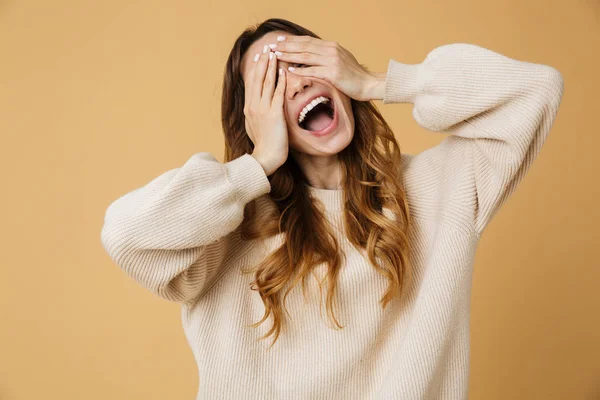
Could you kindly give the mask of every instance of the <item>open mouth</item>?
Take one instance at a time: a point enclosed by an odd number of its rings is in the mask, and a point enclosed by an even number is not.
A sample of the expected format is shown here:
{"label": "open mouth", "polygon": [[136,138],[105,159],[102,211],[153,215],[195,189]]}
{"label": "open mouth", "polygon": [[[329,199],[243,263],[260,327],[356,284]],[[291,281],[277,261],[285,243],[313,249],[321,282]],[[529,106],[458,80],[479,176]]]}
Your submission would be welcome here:
{"label": "open mouth", "polygon": [[335,112],[335,106],[332,99],[328,97],[328,101],[319,103],[306,114],[302,122],[298,125],[304,130],[312,132],[316,132],[323,131],[333,123]]}

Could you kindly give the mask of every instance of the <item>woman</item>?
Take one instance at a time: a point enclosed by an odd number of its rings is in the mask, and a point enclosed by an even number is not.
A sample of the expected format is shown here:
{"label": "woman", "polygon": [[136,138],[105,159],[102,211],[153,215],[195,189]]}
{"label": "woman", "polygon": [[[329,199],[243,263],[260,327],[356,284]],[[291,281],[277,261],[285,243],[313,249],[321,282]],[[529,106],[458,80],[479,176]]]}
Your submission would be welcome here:
{"label": "woman", "polygon": [[[183,327],[199,366],[199,398],[267,399],[467,399],[469,369],[469,303],[474,252],[482,232],[530,168],[548,134],[562,99],[563,78],[553,67],[514,60],[476,45],[456,43],[432,49],[421,64],[403,64],[390,58],[387,73],[368,72],[345,48],[289,21],[272,18],[239,36],[226,64],[221,117],[227,145],[224,164],[205,151],[194,154],[184,163],[114,201],[107,209],[101,237],[109,256],[131,277],[158,296],[181,303]],[[370,100],[383,100],[383,104],[413,103],[412,116],[425,129],[450,133],[440,144],[417,155],[401,154],[393,133]],[[324,298],[328,319],[322,316]],[[274,337],[269,345],[262,339]]]}

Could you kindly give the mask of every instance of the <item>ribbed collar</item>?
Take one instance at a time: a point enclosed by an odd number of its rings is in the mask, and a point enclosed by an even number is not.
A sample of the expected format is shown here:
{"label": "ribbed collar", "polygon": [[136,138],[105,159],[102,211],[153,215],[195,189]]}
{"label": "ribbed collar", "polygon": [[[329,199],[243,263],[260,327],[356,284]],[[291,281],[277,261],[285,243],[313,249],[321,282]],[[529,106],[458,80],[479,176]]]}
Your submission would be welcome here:
{"label": "ribbed collar", "polygon": [[319,199],[323,204],[326,211],[331,212],[336,212],[343,211],[344,207],[343,201],[344,201],[344,189],[323,189],[315,188],[309,185],[307,185],[308,190],[310,195],[315,198]]}

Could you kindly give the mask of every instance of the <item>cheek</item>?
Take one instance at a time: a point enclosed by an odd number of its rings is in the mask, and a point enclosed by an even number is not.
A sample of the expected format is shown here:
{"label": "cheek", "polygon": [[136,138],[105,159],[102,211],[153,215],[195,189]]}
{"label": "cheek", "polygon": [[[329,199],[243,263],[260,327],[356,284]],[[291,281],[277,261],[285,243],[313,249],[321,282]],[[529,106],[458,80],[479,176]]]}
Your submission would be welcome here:
{"label": "cheek", "polygon": [[303,153],[307,153],[310,148],[306,142],[307,137],[297,131],[293,130],[288,130],[288,138],[289,148],[294,151]]}
{"label": "cheek", "polygon": [[[299,128],[298,124],[291,120],[289,119],[292,118],[288,116],[287,118],[286,116],[286,120],[288,132],[288,137],[292,132],[292,131]],[[287,116],[287,113],[286,114]]]}
{"label": "cheek", "polygon": [[343,101],[341,117],[348,120],[353,126],[354,123],[354,116],[351,102],[348,100],[344,99]]}

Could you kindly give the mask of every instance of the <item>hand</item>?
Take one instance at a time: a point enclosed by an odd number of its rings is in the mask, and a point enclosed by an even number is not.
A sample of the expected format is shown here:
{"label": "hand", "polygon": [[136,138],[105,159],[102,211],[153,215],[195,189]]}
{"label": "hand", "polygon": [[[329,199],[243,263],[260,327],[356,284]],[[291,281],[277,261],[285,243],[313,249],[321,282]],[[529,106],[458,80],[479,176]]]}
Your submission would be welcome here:
{"label": "hand", "polygon": [[361,66],[353,55],[336,42],[326,41],[310,36],[286,36],[284,41],[277,41],[275,49],[279,60],[293,64],[298,63],[311,66],[300,68],[294,68],[291,72],[299,75],[312,76],[326,80],[351,98],[361,101],[367,101],[377,99],[381,97],[381,89],[385,82],[385,74],[372,73]]}
{"label": "hand", "polygon": [[246,131],[254,145],[253,156],[260,162],[268,176],[277,170],[287,159],[289,150],[287,125],[283,110],[283,104],[287,72],[283,70],[277,74],[277,58],[272,52],[269,60],[269,51],[261,53],[258,61],[254,61],[254,66],[249,78],[245,83],[245,97],[244,110]]}

